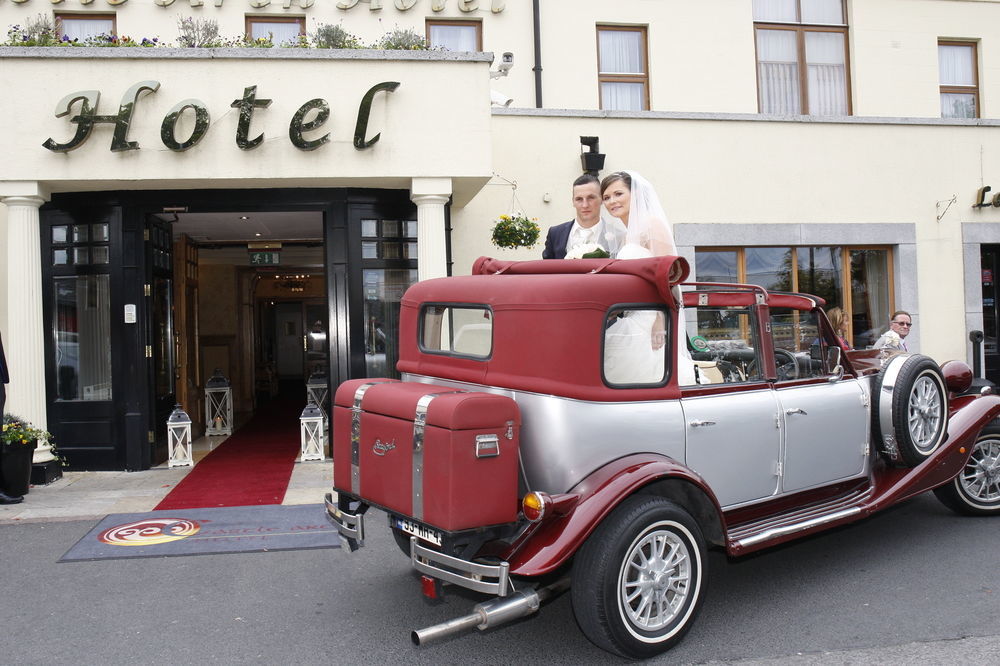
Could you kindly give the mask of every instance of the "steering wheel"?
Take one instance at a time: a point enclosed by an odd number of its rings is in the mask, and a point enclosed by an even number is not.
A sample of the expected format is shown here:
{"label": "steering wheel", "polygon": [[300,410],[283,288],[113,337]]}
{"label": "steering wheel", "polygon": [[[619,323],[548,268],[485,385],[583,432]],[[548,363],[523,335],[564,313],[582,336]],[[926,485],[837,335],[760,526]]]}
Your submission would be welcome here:
{"label": "steering wheel", "polygon": [[[779,348],[774,348],[777,380],[781,381],[795,379],[799,377],[799,369],[797,360],[793,353],[787,350]],[[757,359],[753,359],[747,366],[747,375],[750,377],[757,375]]]}

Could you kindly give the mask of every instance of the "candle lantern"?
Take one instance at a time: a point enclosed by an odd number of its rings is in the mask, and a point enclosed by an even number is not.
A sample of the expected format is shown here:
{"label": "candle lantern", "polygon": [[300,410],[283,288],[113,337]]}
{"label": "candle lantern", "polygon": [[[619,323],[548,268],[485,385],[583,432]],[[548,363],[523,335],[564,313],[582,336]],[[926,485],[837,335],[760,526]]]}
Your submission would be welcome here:
{"label": "candle lantern", "polygon": [[306,401],[312,403],[318,407],[322,413],[324,418],[324,428],[328,427],[328,416],[326,406],[329,390],[327,377],[323,371],[318,371],[311,374],[307,380],[306,387]]}
{"label": "candle lantern", "polygon": [[222,369],[217,367],[212,377],[207,381],[205,391],[206,429],[205,434],[208,436],[227,435],[232,435],[233,412],[232,401],[232,391],[229,380],[223,374]]}
{"label": "candle lantern", "polygon": [[324,448],[326,440],[324,425],[325,419],[321,410],[314,403],[309,402],[300,415],[300,434],[301,452],[300,461],[325,460]]}
{"label": "candle lantern", "polygon": [[192,452],[192,422],[190,418],[182,408],[180,404],[176,404],[175,408],[167,420],[168,442],[168,467],[183,466],[194,466]]}

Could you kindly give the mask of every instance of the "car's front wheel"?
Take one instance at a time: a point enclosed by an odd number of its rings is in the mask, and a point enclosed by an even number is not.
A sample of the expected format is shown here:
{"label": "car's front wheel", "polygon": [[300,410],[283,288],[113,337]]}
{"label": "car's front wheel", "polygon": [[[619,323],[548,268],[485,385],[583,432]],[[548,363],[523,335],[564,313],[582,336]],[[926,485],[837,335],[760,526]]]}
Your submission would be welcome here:
{"label": "car's front wheel", "polygon": [[966,515],[1000,515],[1000,424],[994,422],[985,427],[978,437],[972,449],[971,455],[965,466],[955,479],[933,491],[940,501],[955,512]]}
{"label": "car's front wheel", "polygon": [[573,565],[571,595],[574,614],[584,634],[597,646],[626,657],[641,659],[661,653],[679,641],[693,623],[705,593],[706,545],[700,529],[692,517],[677,504],[658,496],[637,495],[627,499],[608,516],[587,540],[577,554]]}

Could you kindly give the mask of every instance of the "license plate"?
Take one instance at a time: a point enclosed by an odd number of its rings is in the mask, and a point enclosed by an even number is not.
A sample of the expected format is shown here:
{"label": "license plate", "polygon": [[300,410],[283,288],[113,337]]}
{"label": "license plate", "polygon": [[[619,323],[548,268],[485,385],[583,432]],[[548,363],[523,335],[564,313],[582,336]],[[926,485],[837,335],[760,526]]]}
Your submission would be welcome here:
{"label": "license plate", "polygon": [[442,541],[440,532],[433,530],[412,522],[408,520],[396,518],[395,523],[396,527],[402,531],[438,546],[442,546]]}

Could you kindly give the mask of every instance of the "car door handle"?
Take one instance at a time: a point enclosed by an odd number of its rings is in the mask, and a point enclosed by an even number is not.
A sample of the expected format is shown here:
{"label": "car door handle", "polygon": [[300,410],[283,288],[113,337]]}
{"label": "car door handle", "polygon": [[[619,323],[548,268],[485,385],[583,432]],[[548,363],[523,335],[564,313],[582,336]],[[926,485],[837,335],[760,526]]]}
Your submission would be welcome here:
{"label": "car door handle", "polygon": [[784,410],[786,415],[791,415],[796,414],[807,415],[806,411],[800,408],[795,408],[791,409]]}
{"label": "car door handle", "polygon": [[716,425],[716,422],[712,421],[693,420],[689,422],[690,427],[694,427],[709,426]]}

